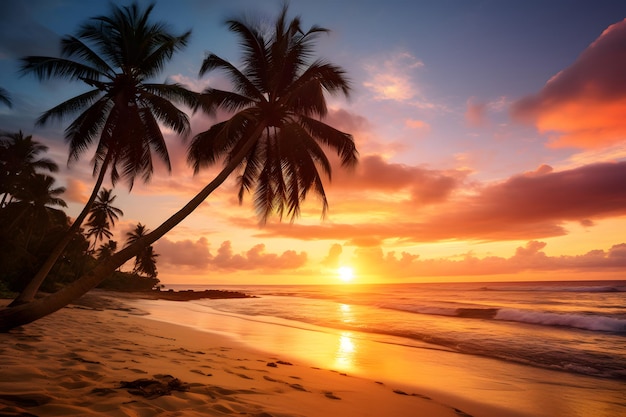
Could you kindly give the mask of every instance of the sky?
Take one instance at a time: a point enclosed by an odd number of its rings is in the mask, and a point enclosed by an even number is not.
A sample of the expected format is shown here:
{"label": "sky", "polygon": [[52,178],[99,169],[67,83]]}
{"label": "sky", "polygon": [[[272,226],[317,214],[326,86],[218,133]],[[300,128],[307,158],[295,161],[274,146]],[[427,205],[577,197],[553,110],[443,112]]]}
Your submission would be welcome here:
{"label": "sky", "polygon": [[[331,30],[317,42],[316,55],[345,69],[353,87],[349,97],[328,97],[329,113],[324,122],[353,135],[360,157],[356,168],[348,171],[336,166],[325,186],[331,210],[322,219],[320,201],[312,197],[305,202],[300,219],[273,219],[261,226],[248,195],[239,206],[234,177],[212,194],[192,215],[155,244],[160,281],[166,284],[323,284],[467,281],[625,279],[626,263],[626,2],[605,0],[500,1],[496,0],[369,1],[291,0],[289,17],[301,16],[304,29],[317,24]],[[111,10],[109,1],[33,0],[26,2],[0,2],[0,86],[10,92],[13,107],[0,106],[0,129],[11,132],[21,130],[49,147],[49,154],[62,168],[55,178],[64,187],[69,216],[77,216],[93,185],[91,153],[69,166],[63,132],[70,120],[34,126],[40,113],[86,90],[80,83],[55,80],[42,82],[19,74],[19,58],[28,55],[58,56],[60,37],[74,34],[82,22]],[[190,44],[175,56],[156,81],[180,82],[198,93],[207,87],[229,87],[219,72],[197,76],[202,60],[210,51],[237,65],[240,55],[237,37],[223,24],[228,18],[245,16],[271,23],[281,9],[282,1],[223,0],[157,0],[152,19],[166,22],[176,34],[192,29]],[[219,172],[220,165],[194,175],[185,158],[189,140],[164,129],[172,162],[172,173],[157,163],[150,183],[136,182],[131,192],[123,182],[115,186],[116,205],[125,212],[113,231],[120,244],[139,221],[152,230],[181,207]],[[208,129],[217,119],[189,111],[193,135]]]}

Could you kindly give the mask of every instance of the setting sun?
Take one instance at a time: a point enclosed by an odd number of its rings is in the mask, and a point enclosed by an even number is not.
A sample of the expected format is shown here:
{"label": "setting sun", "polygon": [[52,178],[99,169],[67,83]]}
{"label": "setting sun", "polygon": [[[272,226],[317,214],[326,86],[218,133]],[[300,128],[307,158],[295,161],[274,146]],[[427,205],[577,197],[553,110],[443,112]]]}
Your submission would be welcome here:
{"label": "setting sun", "polygon": [[345,282],[349,282],[353,280],[354,278],[354,273],[353,268],[345,266],[338,268],[338,273],[339,279]]}

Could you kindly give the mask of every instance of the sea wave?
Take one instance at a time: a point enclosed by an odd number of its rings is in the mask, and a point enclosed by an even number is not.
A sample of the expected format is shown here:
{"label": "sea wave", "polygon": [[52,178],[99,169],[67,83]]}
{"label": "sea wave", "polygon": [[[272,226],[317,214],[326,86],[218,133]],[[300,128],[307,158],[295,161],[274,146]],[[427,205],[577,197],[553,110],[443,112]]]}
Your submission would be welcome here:
{"label": "sea wave", "polygon": [[598,315],[559,313],[508,308],[480,307],[448,307],[397,305],[388,305],[380,307],[394,310],[420,314],[476,319],[509,321],[537,325],[567,327],[584,330],[619,333],[626,333],[626,320],[622,319]]}
{"label": "sea wave", "polygon": [[500,285],[496,286],[484,286],[478,289],[480,291],[509,292],[558,292],[587,293],[617,293],[626,292],[626,286],[555,286],[551,285],[547,286],[513,286]]}
{"label": "sea wave", "polygon": [[626,320],[602,316],[577,314],[566,314],[546,312],[531,311],[503,308],[498,311],[494,317],[497,320],[502,320],[551,326],[563,326],[587,330],[620,333],[626,333]]}

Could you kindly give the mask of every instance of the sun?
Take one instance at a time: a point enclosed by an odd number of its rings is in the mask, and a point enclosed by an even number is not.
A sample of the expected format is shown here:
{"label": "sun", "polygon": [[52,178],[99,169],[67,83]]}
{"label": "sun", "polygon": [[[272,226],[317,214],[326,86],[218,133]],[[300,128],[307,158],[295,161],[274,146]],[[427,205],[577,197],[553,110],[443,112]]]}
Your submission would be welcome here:
{"label": "sun", "polygon": [[337,272],[340,280],[344,282],[351,282],[354,278],[354,272],[353,268],[347,266],[343,266],[339,268],[338,268]]}

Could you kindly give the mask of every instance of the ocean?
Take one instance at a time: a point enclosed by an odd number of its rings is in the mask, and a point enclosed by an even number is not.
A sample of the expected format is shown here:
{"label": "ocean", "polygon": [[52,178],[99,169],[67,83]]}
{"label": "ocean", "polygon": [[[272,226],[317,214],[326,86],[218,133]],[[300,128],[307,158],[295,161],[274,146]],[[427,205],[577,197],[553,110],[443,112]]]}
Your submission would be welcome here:
{"label": "ocean", "polygon": [[[442,386],[453,387],[455,395],[507,410],[507,402],[517,404],[515,412],[507,415],[545,416],[626,416],[626,281],[537,282],[345,285],[166,286],[175,290],[208,288],[241,291],[259,298],[244,299],[202,300],[181,303],[158,300],[141,300],[140,306],[155,319],[173,322],[227,335],[256,348],[336,370],[423,388]],[[533,392],[533,401],[527,401],[529,394]]]}

